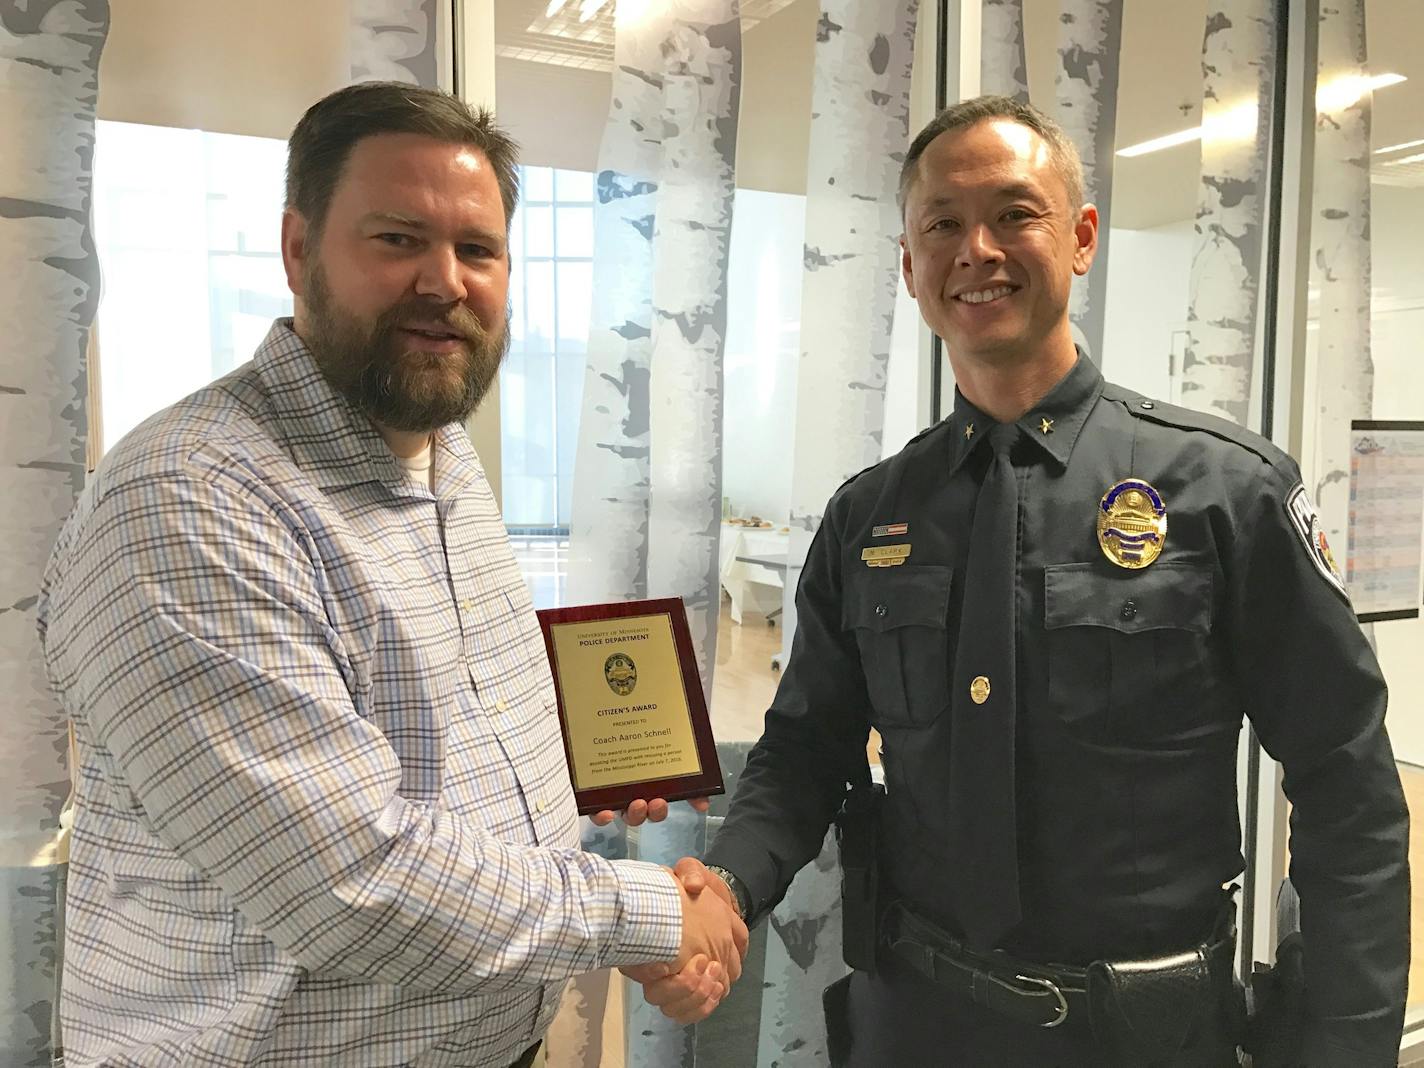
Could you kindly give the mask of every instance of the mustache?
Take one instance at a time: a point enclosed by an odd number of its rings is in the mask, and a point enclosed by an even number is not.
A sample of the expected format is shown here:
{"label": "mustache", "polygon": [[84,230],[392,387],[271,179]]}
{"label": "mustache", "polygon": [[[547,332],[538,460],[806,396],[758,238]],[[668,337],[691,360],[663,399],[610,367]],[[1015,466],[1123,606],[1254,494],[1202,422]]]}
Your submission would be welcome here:
{"label": "mustache", "polygon": [[449,331],[462,339],[473,349],[489,344],[492,334],[466,305],[458,303],[442,306],[418,299],[407,299],[387,309],[378,316],[373,332],[378,336],[391,337],[399,330],[413,322],[421,324],[421,328],[434,325]]}

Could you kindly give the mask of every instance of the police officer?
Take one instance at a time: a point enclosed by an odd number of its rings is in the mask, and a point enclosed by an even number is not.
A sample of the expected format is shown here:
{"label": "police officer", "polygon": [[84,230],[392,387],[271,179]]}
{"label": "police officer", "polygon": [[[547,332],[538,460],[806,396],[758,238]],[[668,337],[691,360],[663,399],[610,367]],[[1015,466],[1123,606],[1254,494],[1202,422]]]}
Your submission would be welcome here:
{"label": "police officer", "polygon": [[[887,794],[869,823],[879,831],[878,860],[846,885],[877,885],[873,934],[846,986],[827,991],[834,1060],[857,1066],[969,1064],[1235,1064],[1241,1024],[1231,976],[1234,930],[1228,884],[1243,870],[1234,773],[1244,713],[1283,772],[1292,805],[1291,876],[1301,902],[1307,992],[1298,1063],[1347,1066],[1395,1063],[1401,1034],[1409,947],[1406,805],[1383,725],[1387,693],[1292,459],[1242,427],[1144,398],[1108,382],[1073,343],[1067,309],[1073,276],[1087,273],[1096,251],[1098,212],[1082,202],[1081,164],[1061,129],[1033,107],[989,96],[948,108],[914,140],[901,173],[903,276],[928,325],[945,340],[957,385],[953,415],[836,491],[811,548],[798,591],[798,629],[784,678],[707,862],[713,886],[755,922],[778,903],[798,869],[815,856],[850,784],[865,783],[868,728],[880,731]],[[704,870],[690,859],[679,868],[693,882]]]}

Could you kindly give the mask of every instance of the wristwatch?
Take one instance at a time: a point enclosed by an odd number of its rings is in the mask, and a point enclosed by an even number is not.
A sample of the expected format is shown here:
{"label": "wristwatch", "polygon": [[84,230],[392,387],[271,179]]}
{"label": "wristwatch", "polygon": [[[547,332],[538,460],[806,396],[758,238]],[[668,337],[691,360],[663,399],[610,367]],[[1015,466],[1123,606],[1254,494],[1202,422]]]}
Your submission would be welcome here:
{"label": "wristwatch", "polygon": [[725,868],[715,865],[708,865],[707,870],[725,883],[731,892],[739,917],[745,921],[751,912],[751,895],[744,883],[733,873]]}

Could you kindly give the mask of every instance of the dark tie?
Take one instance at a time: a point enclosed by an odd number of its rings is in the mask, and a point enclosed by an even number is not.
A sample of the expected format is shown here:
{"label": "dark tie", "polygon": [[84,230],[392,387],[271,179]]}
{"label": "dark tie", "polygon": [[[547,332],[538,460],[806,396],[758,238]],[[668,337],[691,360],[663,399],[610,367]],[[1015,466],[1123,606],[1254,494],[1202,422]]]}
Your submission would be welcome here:
{"label": "dark tie", "polygon": [[949,819],[954,907],[968,941],[976,949],[990,949],[1020,918],[1015,801],[1015,653],[1019,487],[1009,453],[1020,431],[1014,423],[993,426],[987,437],[993,454],[977,498],[964,577],[965,589],[954,669],[950,752]]}

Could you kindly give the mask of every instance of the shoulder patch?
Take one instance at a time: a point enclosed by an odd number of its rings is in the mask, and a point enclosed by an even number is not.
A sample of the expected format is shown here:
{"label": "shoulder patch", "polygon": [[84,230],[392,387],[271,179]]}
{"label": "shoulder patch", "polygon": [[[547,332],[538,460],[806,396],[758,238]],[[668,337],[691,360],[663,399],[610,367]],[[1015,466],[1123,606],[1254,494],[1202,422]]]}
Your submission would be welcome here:
{"label": "shoulder patch", "polygon": [[1321,525],[1319,514],[1302,483],[1297,483],[1285,498],[1285,508],[1292,526],[1302,541],[1307,553],[1320,574],[1348,600],[1348,594],[1344,580],[1339,571]]}

